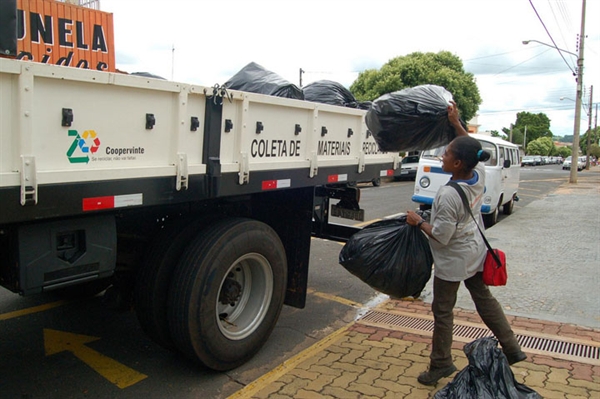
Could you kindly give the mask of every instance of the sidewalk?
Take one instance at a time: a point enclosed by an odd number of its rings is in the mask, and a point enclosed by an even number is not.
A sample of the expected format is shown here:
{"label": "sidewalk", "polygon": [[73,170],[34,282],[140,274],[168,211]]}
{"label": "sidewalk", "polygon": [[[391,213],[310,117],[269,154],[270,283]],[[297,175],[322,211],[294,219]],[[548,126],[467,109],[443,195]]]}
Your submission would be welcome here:
{"label": "sidewalk", "polygon": [[[529,358],[511,367],[517,381],[535,390],[544,398],[563,399],[600,398],[600,296],[597,292],[600,282],[600,166],[578,173],[578,184],[565,183],[550,195],[531,204],[507,218],[486,232],[491,244],[506,251],[509,258],[509,282],[506,287],[493,287],[494,292]],[[243,388],[229,398],[267,398],[271,399],[298,398],[314,399],[319,398],[430,398],[454,378],[455,374],[442,380],[434,387],[422,386],[415,378],[428,367],[433,319],[430,310],[431,295],[427,293],[421,301],[390,300],[371,310],[360,319],[337,331]],[[455,332],[453,354],[458,371],[469,363],[462,349],[465,343],[490,334],[475,311],[466,291],[460,291],[455,314]]]}

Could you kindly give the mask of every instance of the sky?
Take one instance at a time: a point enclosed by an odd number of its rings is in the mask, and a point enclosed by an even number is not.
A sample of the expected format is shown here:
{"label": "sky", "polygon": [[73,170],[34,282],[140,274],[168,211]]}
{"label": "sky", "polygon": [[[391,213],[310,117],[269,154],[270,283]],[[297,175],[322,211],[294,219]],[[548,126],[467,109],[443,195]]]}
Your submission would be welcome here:
{"label": "sky", "polygon": [[[418,52],[450,51],[463,61],[465,71],[474,74],[482,100],[478,113],[479,131],[500,131],[514,123],[518,112],[545,113],[551,121],[550,130],[557,136],[573,135],[574,129],[578,40],[582,24],[582,0],[278,0],[100,0],[100,10],[113,13],[117,69],[129,72],[148,72],[180,82],[211,86],[224,83],[248,63],[255,62],[299,86],[300,68],[305,71],[302,75],[302,85],[323,79],[333,80],[349,88],[362,70],[379,68],[392,58]],[[581,112],[581,135],[587,130],[591,86],[596,87],[592,104],[600,103],[600,0],[587,0],[583,57],[583,108]],[[595,104],[591,115],[596,115]]]}

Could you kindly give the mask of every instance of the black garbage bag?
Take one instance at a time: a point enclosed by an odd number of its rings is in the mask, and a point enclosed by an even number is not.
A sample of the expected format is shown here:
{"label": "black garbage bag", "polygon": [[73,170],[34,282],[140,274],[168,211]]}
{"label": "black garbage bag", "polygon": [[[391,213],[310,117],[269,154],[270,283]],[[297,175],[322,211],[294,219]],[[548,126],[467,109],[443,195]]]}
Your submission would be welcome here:
{"label": "black garbage bag", "polygon": [[449,123],[447,117],[447,109],[452,99],[451,93],[441,86],[431,85],[422,85],[386,94],[375,100],[365,116],[366,125],[373,135],[381,151],[405,152],[426,150],[446,145],[456,137],[454,129]]}
{"label": "black garbage bag", "polygon": [[418,296],[427,283],[431,276],[433,259],[427,238],[417,227],[411,226],[406,223],[406,215],[399,218],[383,220],[370,224],[352,236],[342,249],[339,255],[339,263],[348,271],[376,290],[394,297]]}
{"label": "black garbage bag", "polygon": [[507,359],[501,349],[497,348],[498,342],[494,337],[484,337],[471,342],[464,347],[464,351],[468,358],[469,363],[467,367],[459,372],[450,383],[435,394],[434,399],[539,399],[543,397],[532,389],[516,381]]}
{"label": "black garbage bag", "polygon": [[288,98],[303,100],[304,95],[302,90],[279,75],[266,69],[257,63],[251,62],[243,68],[226,82],[224,86],[229,89],[237,90]]}
{"label": "black garbage bag", "polygon": [[329,80],[319,80],[306,85],[303,89],[305,100],[310,101],[346,107],[355,108],[359,108],[359,103],[349,90],[339,83]]}

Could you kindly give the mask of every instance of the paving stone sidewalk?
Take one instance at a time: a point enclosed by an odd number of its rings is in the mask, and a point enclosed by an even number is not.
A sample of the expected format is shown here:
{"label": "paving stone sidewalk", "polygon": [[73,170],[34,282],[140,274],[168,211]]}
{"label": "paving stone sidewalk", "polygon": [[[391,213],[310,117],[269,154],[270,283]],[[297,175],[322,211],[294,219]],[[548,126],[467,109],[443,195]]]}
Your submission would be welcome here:
{"label": "paving stone sidewalk", "polygon": [[[239,391],[229,398],[286,399],[352,398],[357,399],[405,398],[410,399],[433,398],[434,394],[452,380],[456,374],[441,380],[436,387],[422,386],[416,379],[419,373],[427,368],[431,346],[431,336],[389,328],[375,327],[359,321],[341,330],[316,348],[309,349],[286,362],[277,369]],[[600,366],[529,353],[527,360],[511,366],[517,382],[524,384],[548,399],[584,399],[600,398]],[[515,329],[572,338],[600,346],[600,330],[573,325],[513,316],[507,316]],[[377,308],[385,311],[431,315],[430,304],[420,301],[390,300]],[[467,366],[468,362],[463,350],[464,343],[454,341],[453,354],[458,371]],[[455,309],[455,320],[481,324],[481,319],[474,311]]]}

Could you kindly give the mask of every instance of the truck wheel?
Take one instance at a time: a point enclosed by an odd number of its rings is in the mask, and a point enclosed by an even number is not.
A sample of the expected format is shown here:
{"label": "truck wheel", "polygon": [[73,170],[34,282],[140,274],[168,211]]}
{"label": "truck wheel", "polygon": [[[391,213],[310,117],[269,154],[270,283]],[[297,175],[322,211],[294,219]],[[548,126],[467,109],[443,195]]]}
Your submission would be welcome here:
{"label": "truck wheel", "polygon": [[176,349],[170,335],[167,316],[167,308],[168,292],[174,271],[185,248],[201,228],[200,222],[179,222],[164,228],[153,240],[147,256],[138,269],[134,293],[134,304],[137,317],[140,324],[145,333],[155,342],[165,348],[171,350]]}
{"label": "truck wheel", "polygon": [[513,196],[510,201],[504,204],[503,207],[503,214],[508,215],[512,214],[514,207],[514,196]]}
{"label": "truck wheel", "polygon": [[277,322],[284,301],[287,278],[287,264],[285,250],[277,234],[267,224],[247,219],[236,218],[222,221],[203,231],[190,245],[183,255],[175,271],[169,292],[168,314],[171,336],[178,349],[185,355],[214,370],[223,371],[237,367],[249,360],[265,343]]}
{"label": "truck wheel", "polygon": [[379,187],[381,184],[381,178],[374,178],[372,181],[372,185],[376,187]]}

